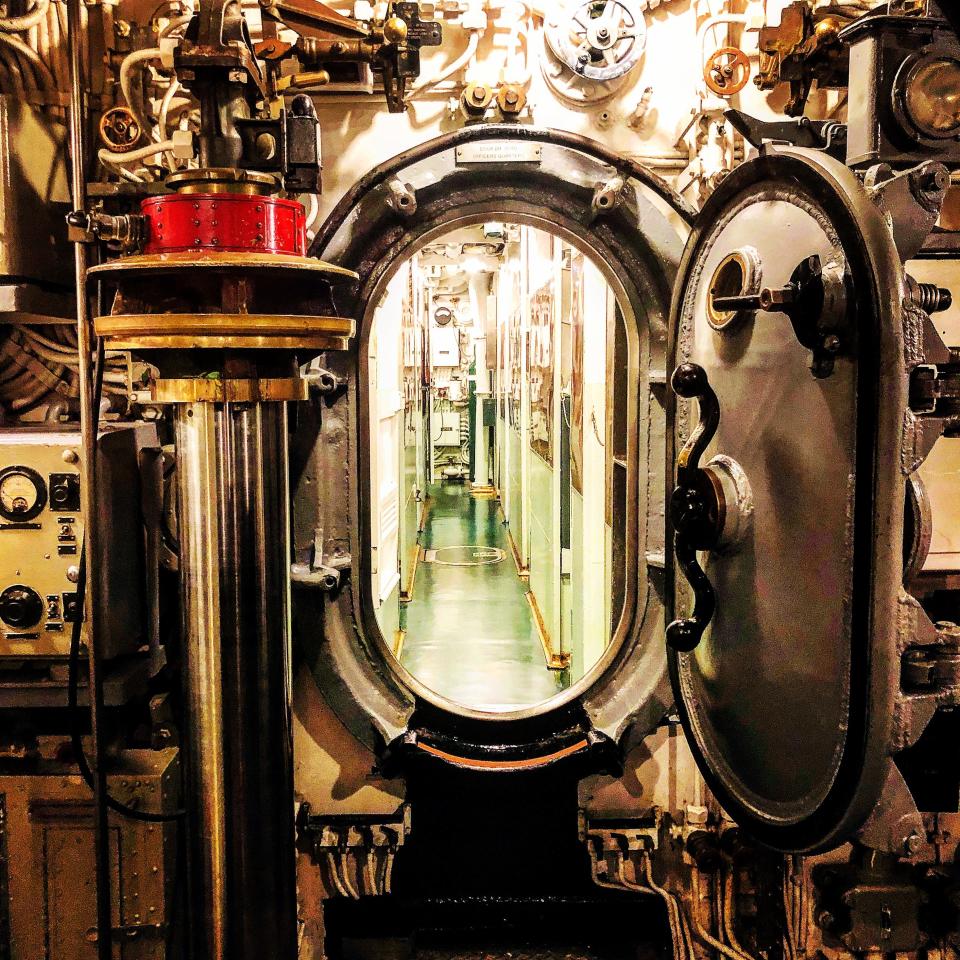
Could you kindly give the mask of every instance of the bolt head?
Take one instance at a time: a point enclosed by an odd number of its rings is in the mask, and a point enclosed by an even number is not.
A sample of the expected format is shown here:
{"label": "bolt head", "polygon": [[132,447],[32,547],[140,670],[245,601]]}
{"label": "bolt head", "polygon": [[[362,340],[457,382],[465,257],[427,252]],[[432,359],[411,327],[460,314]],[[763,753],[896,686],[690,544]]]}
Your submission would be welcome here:
{"label": "bolt head", "polygon": [[924,191],[930,193],[940,193],[944,191],[949,187],[950,179],[948,171],[940,166],[926,172],[922,177],[921,182],[921,186]]}

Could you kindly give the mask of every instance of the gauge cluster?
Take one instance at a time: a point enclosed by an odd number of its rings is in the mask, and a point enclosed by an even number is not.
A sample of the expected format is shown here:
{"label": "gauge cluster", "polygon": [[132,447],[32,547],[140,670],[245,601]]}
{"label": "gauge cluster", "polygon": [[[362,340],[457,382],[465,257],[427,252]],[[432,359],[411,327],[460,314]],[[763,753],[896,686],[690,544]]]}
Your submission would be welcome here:
{"label": "gauge cluster", "polygon": [[[77,597],[84,523],[80,501],[82,483],[79,432],[66,430],[22,429],[0,431],[0,637],[0,669],[7,669],[21,661],[64,660],[69,654],[72,624],[80,614]],[[111,597],[111,617],[104,636],[104,656],[109,659],[138,649],[144,588],[143,541],[138,451],[154,430],[128,427],[106,433],[102,441],[101,483],[106,487],[104,505],[110,519],[104,526],[106,541],[101,569]]]}

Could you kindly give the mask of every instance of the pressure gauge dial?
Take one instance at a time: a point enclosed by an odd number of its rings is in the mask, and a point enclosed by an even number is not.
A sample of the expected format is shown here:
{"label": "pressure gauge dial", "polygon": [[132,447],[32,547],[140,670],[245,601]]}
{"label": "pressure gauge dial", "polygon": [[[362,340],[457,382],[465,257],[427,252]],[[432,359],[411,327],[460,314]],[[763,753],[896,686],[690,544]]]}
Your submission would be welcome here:
{"label": "pressure gauge dial", "polygon": [[42,511],[47,501],[47,490],[43,479],[36,471],[24,466],[10,466],[0,471],[0,516],[11,522],[20,522],[30,520]]}

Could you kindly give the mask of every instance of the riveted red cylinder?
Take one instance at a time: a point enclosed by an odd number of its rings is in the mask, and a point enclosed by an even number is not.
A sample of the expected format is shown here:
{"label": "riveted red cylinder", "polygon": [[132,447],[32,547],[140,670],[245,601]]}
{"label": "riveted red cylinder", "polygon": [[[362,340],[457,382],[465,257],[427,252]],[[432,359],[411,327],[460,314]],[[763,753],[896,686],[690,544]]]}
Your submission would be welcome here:
{"label": "riveted red cylinder", "polygon": [[194,251],[306,255],[306,218],[303,205],[297,201],[273,197],[225,193],[184,193],[151,197],[142,201],[141,209],[146,221],[144,254],[155,254]]}

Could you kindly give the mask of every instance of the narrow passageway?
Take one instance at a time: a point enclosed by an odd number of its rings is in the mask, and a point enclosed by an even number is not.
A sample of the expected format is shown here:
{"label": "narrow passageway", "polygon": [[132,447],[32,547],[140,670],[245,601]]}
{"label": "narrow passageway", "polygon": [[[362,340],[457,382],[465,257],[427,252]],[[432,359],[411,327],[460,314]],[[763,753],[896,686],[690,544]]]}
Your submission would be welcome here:
{"label": "narrow passageway", "polygon": [[[450,699],[474,709],[504,711],[548,699],[566,687],[566,673],[546,669],[544,652],[523,583],[513,560],[497,499],[486,495],[476,495],[462,484],[440,484],[429,487],[426,521],[421,538],[422,551],[411,600],[401,614],[406,635],[400,662],[423,683]],[[494,563],[492,547],[501,552]],[[446,550],[458,547],[475,548],[466,550]]]}
{"label": "narrow passageway", "polygon": [[486,714],[536,708],[581,681],[603,656],[620,613],[625,575],[615,569],[614,557],[625,557],[624,491],[630,488],[626,415],[608,422],[607,410],[627,408],[615,396],[623,388],[627,345],[615,294],[591,258],[555,235],[520,224],[491,222],[461,227],[422,248],[392,277],[377,308],[369,345],[370,499],[369,587],[382,637],[407,674],[445,701]]}

